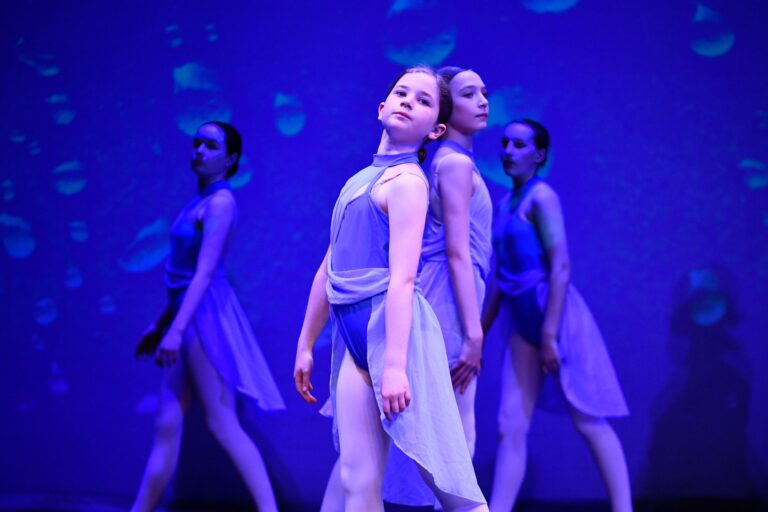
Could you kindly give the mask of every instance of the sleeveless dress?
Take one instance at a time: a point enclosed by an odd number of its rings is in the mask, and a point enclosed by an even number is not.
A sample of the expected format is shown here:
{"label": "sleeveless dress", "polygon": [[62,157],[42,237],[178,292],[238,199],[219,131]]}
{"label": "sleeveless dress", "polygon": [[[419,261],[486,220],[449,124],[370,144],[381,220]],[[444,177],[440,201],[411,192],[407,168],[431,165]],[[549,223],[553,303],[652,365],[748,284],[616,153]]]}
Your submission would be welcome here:
{"label": "sleeveless dress", "polygon": [[[247,317],[232,289],[223,268],[219,267],[183,335],[185,345],[197,336],[208,359],[227,385],[255,400],[258,407],[265,411],[285,409],[285,405],[257,342]],[[166,265],[165,280],[168,291],[168,300],[175,314],[180,306],[184,295],[195,272],[203,236],[203,224],[192,217],[191,212],[216,191],[231,188],[228,182],[224,180],[210,184],[185,206],[171,227],[171,249]]]}
{"label": "sleeveless dress", "polygon": [[[371,378],[383,429],[399,449],[428,472],[438,488],[470,507],[486,503],[478,486],[464,437],[452,389],[445,348],[438,321],[417,285],[413,298],[413,314],[406,369],[413,400],[406,409],[389,420],[382,414],[381,381],[385,348],[385,300],[390,277],[388,263],[389,227],[388,217],[375,204],[370,194],[372,187],[388,167],[406,163],[419,163],[416,154],[374,155],[373,164],[354,175],[344,186],[334,208],[331,227],[331,255],[329,259],[327,293],[332,312],[330,316],[332,333],[331,403],[334,421],[334,439],[338,448],[338,433],[336,423],[336,391],[340,366],[348,346],[362,350]],[[364,186],[365,191],[361,196],[354,197]],[[348,305],[357,305],[357,309],[349,309]]]}
{"label": "sleeveless dress", "polygon": [[[456,364],[461,354],[464,337],[448,263],[441,197],[438,185],[439,178],[436,167],[429,176],[430,186],[429,208],[422,250],[423,267],[420,276],[420,283],[424,294],[438,318],[445,344],[449,368]],[[492,251],[491,237],[493,209],[489,191],[476,166],[473,173],[479,178],[477,186],[470,200],[469,211],[470,229],[469,233],[470,255],[474,273],[477,304],[481,312],[484,298]],[[391,449],[383,487],[384,500],[394,503],[412,506],[428,506],[435,503],[435,497],[431,490],[421,479],[414,464],[397,449]],[[441,146],[446,146],[474,160],[473,153],[453,141],[442,141]]]}
{"label": "sleeveless dress", "polygon": [[[448,264],[442,206],[438,183],[439,177],[436,169],[430,176],[430,205],[422,250],[423,268],[421,274],[421,283],[424,294],[433,308],[439,320],[446,345],[449,367],[454,365],[460,356],[463,342],[463,330],[459,316]],[[469,237],[470,255],[474,271],[478,305],[481,309],[485,293],[486,279],[490,269],[490,260],[492,252],[491,232],[492,228],[493,208],[489,192],[479,171],[475,166],[474,172],[478,179],[478,185],[471,198],[469,214],[470,228]],[[472,152],[451,141],[444,141],[440,146],[447,146],[475,161]]]}
{"label": "sleeveless dress", "polygon": [[[519,207],[541,180],[535,176],[521,188],[507,195],[501,202],[493,237],[493,243],[497,261],[496,277],[503,296],[500,316],[509,315],[514,326],[526,341],[538,347],[541,343],[541,333],[548,294],[549,264],[545,250],[534,225],[524,219]],[[558,345],[562,360],[559,379],[565,398],[578,410],[597,417],[624,416],[629,412],[609,355],[598,327],[587,305],[575,287],[569,284],[563,308]]]}

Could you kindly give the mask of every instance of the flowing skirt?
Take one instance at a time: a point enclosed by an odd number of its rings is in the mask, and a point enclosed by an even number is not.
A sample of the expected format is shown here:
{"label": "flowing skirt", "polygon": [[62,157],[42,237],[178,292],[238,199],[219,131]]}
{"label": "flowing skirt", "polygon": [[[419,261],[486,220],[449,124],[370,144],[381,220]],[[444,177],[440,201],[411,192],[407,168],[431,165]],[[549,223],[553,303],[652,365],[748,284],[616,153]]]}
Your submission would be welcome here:
{"label": "flowing skirt", "polygon": [[[463,329],[459,315],[454,291],[447,260],[425,261],[420,276],[420,282],[425,297],[432,307],[439,322],[445,345],[448,367],[455,365],[461,354],[464,337]],[[383,497],[387,502],[411,506],[430,506],[436,504],[436,497],[420,477],[417,465],[394,445],[390,451],[383,486]],[[473,266],[478,304],[481,309],[485,293],[485,284],[479,267]],[[474,392],[474,387],[465,392]],[[468,447],[471,453],[475,447]],[[470,437],[474,439],[474,432]]]}
{"label": "flowing skirt", "polygon": [[[372,311],[367,330],[367,358],[383,429],[393,442],[392,449],[398,448],[406,458],[422,467],[438,488],[463,503],[463,508],[472,508],[486,502],[478,486],[464,436],[458,411],[453,393],[444,345],[438,322],[425,298],[417,291],[413,301],[413,316],[406,371],[410,386],[412,403],[390,421],[384,417],[380,391],[386,341],[384,329],[384,309],[386,294],[373,296]],[[331,388],[331,403],[335,410],[336,382],[341,361],[347,349],[332,316],[333,334],[333,346]],[[338,432],[334,423],[335,440],[338,448]]]}
{"label": "flowing skirt", "polygon": [[[197,336],[206,355],[226,385],[254,400],[259,408],[264,411],[269,411],[285,409],[285,405],[256,339],[247,317],[226,277],[218,273],[212,280],[202,300],[184,334],[185,344]],[[170,300],[176,307],[180,305],[184,289],[169,289]]]}
{"label": "flowing skirt", "polygon": [[[561,363],[559,379],[563,394],[569,403],[581,412],[598,417],[616,417],[629,415],[629,411],[602,335],[588,306],[576,288],[571,284],[567,292],[562,315],[559,340]],[[512,309],[517,301],[504,300],[499,315],[500,320],[506,320],[507,328],[504,339],[509,340],[510,329],[515,328],[513,318],[518,315]],[[541,314],[545,310],[549,285],[545,282],[539,282],[535,287],[535,297]]]}

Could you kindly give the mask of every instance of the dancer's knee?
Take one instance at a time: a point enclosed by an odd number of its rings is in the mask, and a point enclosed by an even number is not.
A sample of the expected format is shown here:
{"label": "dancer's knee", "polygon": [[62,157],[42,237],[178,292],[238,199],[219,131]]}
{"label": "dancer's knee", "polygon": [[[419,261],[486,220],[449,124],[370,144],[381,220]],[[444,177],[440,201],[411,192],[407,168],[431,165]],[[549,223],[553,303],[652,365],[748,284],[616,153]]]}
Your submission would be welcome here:
{"label": "dancer's knee", "polygon": [[612,434],[613,430],[608,421],[604,418],[590,416],[583,414],[578,414],[573,416],[574,426],[579,434],[586,439],[598,439]]}
{"label": "dancer's knee", "polygon": [[367,464],[362,461],[352,464],[342,462],[340,468],[340,476],[342,487],[347,495],[351,494],[355,495],[373,493],[380,494],[382,485],[383,473],[376,468],[374,464]]}
{"label": "dancer's knee", "polygon": [[180,411],[166,410],[160,412],[157,416],[155,422],[155,434],[158,439],[167,442],[175,442],[181,437],[182,433],[184,416]]}
{"label": "dancer's knee", "polygon": [[221,444],[226,446],[233,434],[241,429],[240,425],[237,419],[236,415],[225,412],[219,412],[215,413],[210,413],[206,415],[206,422],[209,430],[215,439]]}
{"label": "dancer's knee", "polygon": [[530,428],[530,420],[521,413],[502,410],[499,414],[498,419],[498,433],[500,441],[525,441]]}

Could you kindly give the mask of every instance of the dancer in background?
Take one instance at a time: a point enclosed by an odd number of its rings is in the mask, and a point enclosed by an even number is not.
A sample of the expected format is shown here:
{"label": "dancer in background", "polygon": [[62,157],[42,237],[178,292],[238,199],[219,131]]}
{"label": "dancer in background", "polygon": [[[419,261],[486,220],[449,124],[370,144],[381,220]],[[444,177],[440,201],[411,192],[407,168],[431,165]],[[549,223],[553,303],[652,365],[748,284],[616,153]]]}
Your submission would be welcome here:
{"label": "dancer in background", "polygon": [[[434,310],[441,326],[458,407],[470,456],[475,453],[475,415],[474,406],[478,375],[481,368],[483,335],[480,317],[492,250],[491,237],[493,208],[488,190],[474,162],[472,141],[475,134],[486,127],[489,110],[486,87],[482,79],[475,71],[454,67],[444,67],[437,72],[448,84],[452,100],[452,111],[439,147],[433,158],[429,176],[430,186],[429,212],[422,251],[423,264],[420,282],[425,296]],[[434,504],[434,495],[418,481],[413,464],[396,450],[391,454],[384,484],[385,500],[395,503],[415,506]]]}
{"label": "dancer in background", "polygon": [[549,147],[549,133],[540,123],[526,118],[509,123],[504,130],[501,157],[505,172],[512,180],[513,190],[501,202],[494,230],[495,270],[483,313],[484,333],[488,331],[501,309],[503,318],[512,320],[513,325],[508,335],[509,345],[502,368],[502,387],[498,420],[500,434],[490,509],[497,512],[509,512],[515,503],[525,472],[527,457],[527,435],[542,381],[548,373],[558,380],[575,427],[587,443],[606,485],[614,512],[632,511],[630,486],[626,462],[621,443],[605,417],[627,415],[628,410],[602,337],[586,304],[570,282],[570,266],[562,214],[558,194],[537,176],[537,170],[545,164]]}
{"label": "dancer in background", "polygon": [[263,410],[279,410],[285,406],[245,315],[224,273],[222,263],[237,216],[237,208],[228,179],[236,173],[242,149],[241,135],[233,126],[214,120],[199,127],[192,142],[191,167],[197,178],[198,194],[182,210],[171,228],[171,252],[166,265],[167,305],[156,321],[147,329],[136,350],[138,356],[155,356],[156,363],[164,369],[153,446],[132,511],[149,511],[156,507],[176,467],[182,435],[184,415],[194,395],[201,401],[209,429],[234,463],[260,512],[277,511],[276,503],[265,465],[258,450],[239,422],[236,411],[236,391],[249,395]]}
{"label": "dancer in background", "polygon": [[411,68],[401,75],[378,108],[383,131],[374,163],[347,180],[334,208],[331,229],[331,244],[313,282],[306,313],[298,344],[294,377],[297,390],[307,402],[315,403],[310,378],[313,364],[312,347],[330,313],[333,332],[331,400],[340,453],[340,475],[347,511],[383,511],[381,488],[390,440],[421,466],[422,474],[446,510],[488,510],[475,478],[452,391],[445,349],[437,319],[417,286],[417,273],[428,203],[428,183],[418,163],[417,153],[425,141],[437,139],[444,132],[450,97],[436,73],[428,68]]}

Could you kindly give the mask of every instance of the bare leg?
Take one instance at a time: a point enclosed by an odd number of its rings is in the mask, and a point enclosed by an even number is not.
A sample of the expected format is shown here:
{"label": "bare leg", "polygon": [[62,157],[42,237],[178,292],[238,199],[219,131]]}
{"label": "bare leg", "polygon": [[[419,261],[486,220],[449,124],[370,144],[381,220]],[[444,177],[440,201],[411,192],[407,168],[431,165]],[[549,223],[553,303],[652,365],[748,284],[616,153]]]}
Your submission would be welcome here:
{"label": "bare leg", "polygon": [[382,427],[379,417],[379,411],[368,374],[356,367],[351,357],[347,351],[341,365],[337,387],[337,424],[339,432],[340,450],[340,475],[345,494],[346,510],[352,512],[362,511],[379,512],[384,511],[381,490],[389,445],[389,439]]}
{"label": "bare leg", "polygon": [[538,349],[526,342],[515,331],[510,340],[510,345],[502,365],[501,399],[498,419],[499,427],[499,440],[493,487],[490,503],[490,510],[496,512],[508,512],[512,510],[525,475],[527,460],[527,436],[542,380],[542,374],[540,369]]}
{"label": "bare leg", "polygon": [[132,512],[139,512],[152,511],[158,504],[176,468],[182,436],[184,416],[191,401],[191,389],[182,364],[177,364],[164,371],[160,393],[159,407],[155,423],[155,435],[152,447],[136,499],[131,509]]}
{"label": "bare leg", "polygon": [[322,501],[320,512],[344,512],[344,489],[341,482],[341,466],[340,459],[337,459],[330,474]]}
{"label": "bare leg", "polygon": [[475,413],[475,398],[477,387],[477,378],[474,377],[462,394],[458,390],[454,390],[455,396],[461,419],[467,445],[470,453],[470,457],[474,456],[476,440]]}
{"label": "bare leg", "polygon": [[187,359],[190,374],[194,383],[196,392],[202,402],[208,426],[211,432],[232,460],[248,488],[259,511],[264,512],[277,511],[277,505],[266,468],[260,453],[251,439],[242,428],[236,413],[236,403],[234,390],[228,388],[205,354],[199,341],[196,337],[190,343]]}
{"label": "bare leg", "polygon": [[614,430],[605,418],[598,418],[583,413],[568,404],[570,414],[577,430],[585,440],[596,462],[609,494],[613,512],[632,512],[632,507],[630,485],[626,461],[621,444]]}

